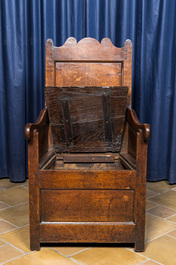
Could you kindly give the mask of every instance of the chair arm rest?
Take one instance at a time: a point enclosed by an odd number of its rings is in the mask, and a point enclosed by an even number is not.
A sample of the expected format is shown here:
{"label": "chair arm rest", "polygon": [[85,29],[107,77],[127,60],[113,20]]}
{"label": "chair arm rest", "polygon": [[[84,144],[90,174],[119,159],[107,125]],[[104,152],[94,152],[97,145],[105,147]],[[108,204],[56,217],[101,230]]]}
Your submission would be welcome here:
{"label": "chair arm rest", "polygon": [[126,120],[129,125],[135,130],[137,131],[142,130],[143,132],[144,140],[149,140],[151,135],[150,125],[148,124],[141,124],[138,119],[136,114],[135,111],[129,108],[127,110]]}
{"label": "chair arm rest", "polygon": [[35,130],[39,131],[42,127],[48,123],[48,113],[46,108],[45,108],[43,109],[42,109],[36,122],[37,123],[30,123],[26,124],[25,129],[25,137],[27,140],[31,140],[34,129]]}

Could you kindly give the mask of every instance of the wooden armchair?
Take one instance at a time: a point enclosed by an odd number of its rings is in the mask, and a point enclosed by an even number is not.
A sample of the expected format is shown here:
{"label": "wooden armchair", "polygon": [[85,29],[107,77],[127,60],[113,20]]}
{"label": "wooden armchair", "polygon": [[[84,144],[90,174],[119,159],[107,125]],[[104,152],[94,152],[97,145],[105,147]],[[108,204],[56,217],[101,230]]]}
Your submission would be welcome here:
{"label": "wooden armchair", "polygon": [[116,48],[107,37],[100,42],[91,38],[82,39],[78,44],[74,38],[69,38],[62,47],[55,47],[50,39],[46,41],[46,73],[45,92],[46,106],[41,112],[36,123],[25,125],[25,135],[28,140],[29,187],[30,209],[30,234],[31,250],[40,250],[40,243],[49,242],[64,242],[135,243],[135,251],[144,251],[145,212],[147,153],[147,141],[150,137],[150,125],[140,123],[131,107],[132,52],[132,41],[127,40],[123,48]]}

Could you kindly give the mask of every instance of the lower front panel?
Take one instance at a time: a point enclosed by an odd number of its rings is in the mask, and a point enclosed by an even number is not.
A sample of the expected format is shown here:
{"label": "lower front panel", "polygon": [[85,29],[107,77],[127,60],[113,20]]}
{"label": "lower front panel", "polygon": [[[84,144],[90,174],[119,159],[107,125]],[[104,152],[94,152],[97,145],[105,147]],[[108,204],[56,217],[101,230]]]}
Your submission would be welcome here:
{"label": "lower front panel", "polygon": [[131,222],[127,223],[108,223],[104,222],[100,223],[95,223],[91,222],[89,223],[57,223],[53,224],[49,223],[41,223],[40,228],[40,242],[81,242],[85,242],[89,243],[93,242],[100,243],[134,243],[135,239],[135,224]]}
{"label": "lower front panel", "polygon": [[41,222],[133,222],[134,217],[133,216],[134,190],[41,190]]}

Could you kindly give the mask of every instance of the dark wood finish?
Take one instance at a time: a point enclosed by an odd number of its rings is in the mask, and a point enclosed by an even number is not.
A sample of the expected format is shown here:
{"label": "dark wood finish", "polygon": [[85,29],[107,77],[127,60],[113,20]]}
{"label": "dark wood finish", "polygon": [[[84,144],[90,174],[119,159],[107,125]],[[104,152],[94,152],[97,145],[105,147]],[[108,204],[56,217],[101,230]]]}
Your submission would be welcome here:
{"label": "dark wood finish", "polygon": [[39,157],[41,157],[50,149],[51,145],[49,141],[49,124],[48,113],[47,109],[43,109],[40,113],[36,123],[30,123],[25,126],[25,138],[30,141],[33,136],[33,132],[35,131],[39,133]]}
{"label": "dark wood finish", "polygon": [[63,158],[64,162],[69,163],[105,163],[110,162],[114,163],[115,159],[115,157],[114,155],[109,153],[110,154],[95,154],[90,153],[86,154],[63,154]]}
{"label": "dark wood finish", "polygon": [[76,39],[70,36],[62,47],[55,47],[51,39],[47,40],[46,45],[46,73],[45,86],[82,86],[127,86],[129,89],[128,93],[129,105],[131,104],[131,95],[132,73],[132,44],[130,40],[126,40],[123,48],[118,48],[113,45],[110,39],[104,38],[100,43],[96,40],[92,38],[85,38],[77,43]]}
{"label": "dark wood finish", "polygon": [[[104,92],[103,99],[103,107],[104,123],[105,138],[105,142],[112,142],[112,133],[111,116],[111,109],[110,98],[109,94],[105,93]],[[120,136],[122,137],[122,133]]]}
{"label": "dark wood finish", "polygon": [[125,115],[127,106],[127,99],[128,87],[50,87],[45,87],[46,107],[47,105],[50,121],[54,144],[56,152],[118,152],[120,151],[125,119]]}
{"label": "dark wood finish", "polygon": [[[41,190],[41,208],[42,214],[41,218],[42,222],[116,222],[117,220],[120,222],[133,222],[133,204],[134,190],[74,190],[68,189],[70,190]],[[126,209],[126,211],[123,210]]]}
{"label": "dark wood finish", "polygon": [[40,241],[44,243],[49,242],[58,242],[58,238],[60,242],[84,242],[91,243],[89,242],[101,243],[105,243],[109,242],[114,243],[127,243],[125,242],[133,243],[135,240],[135,224],[132,222],[120,222],[122,223],[116,222],[91,222],[85,223],[87,222],[78,223],[80,222],[72,223],[67,222],[63,223],[59,223],[55,224],[42,222],[40,226]]}
{"label": "dark wood finish", "polygon": [[88,170],[80,170],[82,171],[74,170],[67,171],[65,170],[40,170],[38,176],[39,174],[39,185],[40,189],[48,189],[48,185],[52,189],[75,189],[73,190],[80,189],[102,189],[106,190],[117,189],[135,189],[136,183],[136,172],[131,170],[108,171]]}
{"label": "dark wood finish", "polygon": [[120,160],[122,164],[123,164],[125,168],[129,169],[136,170],[136,159],[129,153],[120,153]]}
{"label": "dark wood finish", "polygon": [[137,132],[141,130],[143,134],[143,139],[145,140],[149,140],[151,135],[150,126],[149,124],[141,124],[138,119],[136,114],[135,111],[129,108],[127,110],[127,114],[126,119],[129,125],[131,125],[132,128]]}
{"label": "dark wood finish", "polygon": [[39,162],[39,134],[34,129],[32,137],[28,144],[28,165],[29,181],[29,206],[30,226],[30,246],[31,250],[40,250],[40,209],[39,211],[40,200],[39,195],[40,191],[38,186],[39,184],[38,168]]}
{"label": "dark wood finish", "polygon": [[147,154],[147,141],[150,137],[150,126],[139,122],[135,113],[131,108],[132,49],[131,41],[127,40],[122,48],[116,48],[107,37],[100,42],[90,38],[86,38],[77,43],[74,38],[69,38],[62,47],[54,47],[52,40],[46,41],[46,69],[45,94],[46,102],[45,109],[42,110],[36,123],[25,125],[25,135],[28,142],[29,190],[30,214],[30,242],[31,250],[40,250],[40,242],[67,242],[134,243],[136,251],[144,251],[145,206],[146,188]]}

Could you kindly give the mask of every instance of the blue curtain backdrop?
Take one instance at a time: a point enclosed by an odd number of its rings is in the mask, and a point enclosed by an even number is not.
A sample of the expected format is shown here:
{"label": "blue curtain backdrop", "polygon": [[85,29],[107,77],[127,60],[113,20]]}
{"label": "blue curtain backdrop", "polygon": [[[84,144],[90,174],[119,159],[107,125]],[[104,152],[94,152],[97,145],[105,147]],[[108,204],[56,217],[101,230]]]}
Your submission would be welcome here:
{"label": "blue curtain backdrop", "polygon": [[45,42],[47,38],[53,38],[55,45],[62,45],[68,37],[72,36],[79,40],[84,37],[93,37],[100,41],[105,37],[109,37],[115,46],[122,46],[127,38],[131,39],[133,43],[133,106],[142,122],[151,123],[152,135],[149,143],[148,164],[148,180],[153,181],[168,179],[170,183],[176,183],[176,92],[176,69],[175,65],[176,57],[176,1],[158,0],[69,0],[0,0],[0,178],[9,177],[11,181],[24,181],[27,175],[27,145],[24,138],[24,127],[27,122],[34,122],[37,118],[40,111],[44,105],[44,96],[43,92],[45,59]]}

